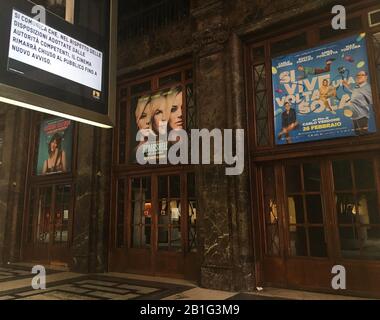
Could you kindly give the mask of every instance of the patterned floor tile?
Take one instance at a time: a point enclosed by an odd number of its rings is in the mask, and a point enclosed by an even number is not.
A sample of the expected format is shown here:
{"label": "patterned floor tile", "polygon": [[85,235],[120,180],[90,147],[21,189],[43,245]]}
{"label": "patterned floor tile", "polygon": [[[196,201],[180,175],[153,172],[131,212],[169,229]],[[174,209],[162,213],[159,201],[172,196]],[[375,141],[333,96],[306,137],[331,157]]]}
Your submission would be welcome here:
{"label": "patterned floor tile", "polygon": [[1,272],[11,274],[11,279],[0,281],[0,299],[27,300],[111,300],[128,300],[132,299],[143,300],[158,300],[177,293],[190,289],[191,287],[174,284],[140,280],[134,278],[110,276],[106,274],[79,274],[68,272],[63,272],[57,271],[52,273],[47,270],[47,277],[46,290],[32,290],[31,285],[31,280],[33,276],[28,270],[24,270],[17,267],[13,269],[7,266],[1,268]]}
{"label": "patterned floor tile", "polygon": [[132,290],[133,290],[140,294],[148,294],[153,293],[159,291],[159,289],[146,287],[130,285],[128,284],[122,284],[124,285],[120,285],[117,287]]}

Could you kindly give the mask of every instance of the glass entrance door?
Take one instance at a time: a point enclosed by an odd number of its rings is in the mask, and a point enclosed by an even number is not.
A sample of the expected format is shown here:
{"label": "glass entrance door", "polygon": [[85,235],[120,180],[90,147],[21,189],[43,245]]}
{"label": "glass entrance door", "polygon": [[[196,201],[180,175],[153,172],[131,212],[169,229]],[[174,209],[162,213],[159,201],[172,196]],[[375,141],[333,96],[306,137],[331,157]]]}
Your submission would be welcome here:
{"label": "glass entrance door", "polygon": [[72,223],[72,185],[64,185],[46,186],[37,187],[32,189],[29,213],[27,220],[26,240],[23,247],[23,259],[27,261],[40,261],[46,263],[53,263],[66,264],[70,262],[70,247]]}
{"label": "glass entrance door", "polygon": [[343,265],[347,270],[347,292],[369,293],[380,294],[380,213],[379,196],[380,186],[379,157],[371,154],[365,156],[333,158],[329,159],[294,161],[265,166],[260,169],[262,197],[262,226],[264,233],[262,251],[263,281],[270,284],[292,287],[320,289],[332,291],[331,282],[333,276],[331,272],[334,265]]}
{"label": "glass entrance door", "polygon": [[115,238],[115,248],[111,249],[110,256],[110,269],[116,271],[153,274],[189,278],[196,278],[198,268],[196,234],[196,206],[194,173],[183,173],[181,174],[156,174],[147,176],[122,179],[118,181],[117,198],[117,211],[114,232]]}

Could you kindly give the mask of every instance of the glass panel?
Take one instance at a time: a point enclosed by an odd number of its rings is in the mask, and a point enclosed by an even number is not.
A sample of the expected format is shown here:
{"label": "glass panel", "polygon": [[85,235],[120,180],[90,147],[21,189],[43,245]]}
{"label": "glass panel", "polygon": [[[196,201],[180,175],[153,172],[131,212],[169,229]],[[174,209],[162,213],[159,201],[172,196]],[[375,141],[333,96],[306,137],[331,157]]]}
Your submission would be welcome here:
{"label": "glass panel", "polygon": [[167,199],[163,198],[165,199],[160,200],[159,203],[159,207],[158,224],[161,225],[168,225],[170,217],[169,216],[169,210],[168,206],[169,206]]}
{"label": "glass panel", "polygon": [[261,61],[265,59],[265,49],[262,45],[261,47],[252,48],[252,59],[254,63]]}
{"label": "glass panel", "polygon": [[360,246],[359,235],[355,226],[351,226],[353,227],[343,227],[339,228],[340,243],[342,256],[346,258],[352,258],[359,257],[360,255]]}
{"label": "glass panel", "polygon": [[267,225],[266,233],[267,239],[267,254],[270,255],[274,256],[278,256],[280,252],[279,235],[278,225],[276,224],[269,224],[271,225]]}
{"label": "glass panel", "polygon": [[361,257],[369,259],[380,259],[380,228],[367,226],[358,227],[354,226],[350,228],[340,228],[340,238],[341,252],[343,257],[348,258],[359,258]]}
{"label": "glass panel", "polygon": [[267,111],[268,113],[267,106],[266,92],[258,92],[255,97],[256,101],[256,119],[259,120],[263,119],[267,119],[268,116]]}
{"label": "glass panel", "polygon": [[141,232],[141,226],[133,226],[132,230],[131,245],[134,248],[138,248],[142,247]]}
{"label": "glass panel", "polygon": [[323,224],[323,211],[321,199],[320,195],[307,195],[306,198],[307,214],[308,218],[308,222],[314,224]]}
{"label": "glass panel", "polygon": [[263,168],[263,174],[264,196],[264,206],[266,229],[267,246],[266,247],[266,254],[271,255],[278,255],[280,251],[279,250],[279,235],[278,216],[278,212],[276,200],[276,189],[274,167],[270,166]]}
{"label": "glass panel", "polygon": [[51,210],[52,188],[41,188],[38,203],[38,211],[37,224],[36,237],[38,242],[48,244],[50,240],[50,232]]}
{"label": "glass panel", "polygon": [[122,247],[124,244],[124,223],[125,201],[125,181],[123,180],[119,180],[118,182],[117,207],[117,238],[116,243],[117,247]]}
{"label": "glass panel", "polygon": [[198,128],[197,121],[197,115],[194,96],[193,88],[193,84],[188,84],[186,87],[186,111],[187,117],[186,121],[187,121],[186,127],[188,131],[192,129],[194,129]]}
{"label": "glass panel", "polygon": [[131,223],[133,231],[131,238],[132,247],[149,247],[151,243],[151,226],[152,213],[151,190],[151,177],[144,177],[142,178],[137,178],[131,179],[132,191],[131,216]]}
{"label": "glass panel", "polygon": [[190,173],[187,175],[188,197],[190,198],[194,198],[196,197],[195,186],[195,175],[194,173]]}
{"label": "glass panel", "polygon": [[340,160],[338,161],[333,161],[333,168],[334,178],[335,190],[351,190],[353,187],[353,181],[352,177],[350,161],[344,160]]}
{"label": "glass panel", "polygon": [[30,204],[28,222],[28,232],[27,239],[28,243],[34,243],[33,234],[34,221],[36,213],[36,207],[35,209],[36,202],[37,192],[36,188],[32,188],[31,191],[30,200]]}
{"label": "glass panel", "polygon": [[362,227],[361,226],[359,235],[362,241],[362,255],[366,258],[368,258],[380,260],[380,228],[370,227]]}
{"label": "glass panel", "polygon": [[291,50],[292,52],[296,51],[307,45],[307,37],[306,33],[302,33],[302,34],[297,35],[290,38],[284,39],[272,44],[271,47],[271,53],[272,57],[276,56]]}
{"label": "glass panel", "polygon": [[170,223],[173,225],[180,225],[181,217],[181,204],[180,200],[171,200],[170,203],[170,216],[171,218]]}
{"label": "glass panel", "polygon": [[119,162],[120,164],[124,164],[126,160],[126,133],[127,135],[126,128],[127,128],[126,121],[126,117],[127,113],[126,108],[126,104],[124,103],[120,103],[119,118]]}
{"label": "glass panel", "polygon": [[338,223],[341,224],[355,224],[355,213],[356,211],[355,206],[355,202],[353,194],[340,194],[336,195],[336,203],[337,213]]}
{"label": "glass panel", "polygon": [[302,224],[305,222],[304,213],[303,197],[301,196],[290,196],[292,197],[288,197],[288,206],[289,220],[289,224]]}
{"label": "glass panel", "polygon": [[269,196],[265,196],[265,215],[266,223],[271,224],[277,224],[278,222],[278,213],[276,201],[273,197]]}
{"label": "glass panel", "polygon": [[189,237],[188,235],[189,241],[189,251],[194,252],[198,251],[197,250],[197,232],[196,228],[197,212],[197,206],[196,201],[189,201],[189,231]]}
{"label": "glass panel", "polygon": [[371,160],[359,159],[361,160],[354,160],[355,180],[356,188],[359,189],[370,189],[375,187],[375,181],[374,176],[375,176],[374,172],[373,163]]}
{"label": "glass panel", "polygon": [[368,192],[366,193],[360,193],[357,198],[358,203],[357,204],[357,208],[358,212],[357,213],[360,224],[380,224],[380,215],[379,211],[377,193],[375,192]]}
{"label": "glass panel", "polygon": [[171,241],[170,245],[171,249],[175,250],[176,251],[182,251],[181,235],[181,231],[180,228],[172,228],[171,231]]}
{"label": "glass panel", "polygon": [[266,90],[266,79],[265,64],[259,64],[261,65],[254,66],[254,76],[255,86],[254,88],[256,93],[258,92],[256,91],[261,91]]}
{"label": "glass panel", "polygon": [[180,176],[171,176],[169,177],[170,181],[170,198],[180,198],[181,189],[180,184]]}
{"label": "glass panel", "polygon": [[309,230],[310,255],[314,257],[327,257],[327,245],[325,239],[324,228],[320,228],[311,227]]}
{"label": "glass panel", "polygon": [[166,176],[159,176],[158,179],[158,195],[160,199],[163,198],[168,198],[168,177]]}
{"label": "glass panel", "polygon": [[268,120],[266,119],[258,119],[257,121],[256,119],[257,135],[257,145],[260,146],[264,146],[269,145],[269,137]]}
{"label": "glass panel", "polygon": [[69,220],[71,213],[70,205],[71,195],[71,188],[70,184],[65,186],[58,186],[56,189],[55,210],[54,215],[54,243],[67,243],[69,240],[68,229],[69,231]]}
{"label": "glass panel", "polygon": [[146,82],[137,84],[132,86],[131,89],[131,95],[136,95],[144,93],[152,90],[151,86],[151,82],[149,81]]}
{"label": "glass panel", "polygon": [[140,225],[144,223],[143,222],[142,217],[143,217],[142,212],[143,212],[142,207],[142,203],[140,202],[132,202],[131,209],[132,210],[131,214],[132,224],[136,225]]}
{"label": "glass panel", "polygon": [[258,146],[264,146],[269,144],[269,138],[268,115],[268,109],[266,80],[265,64],[261,64],[253,67],[254,81],[255,112],[256,118],[256,128],[257,136],[256,138]]}
{"label": "glass panel", "polygon": [[169,233],[168,228],[159,227],[158,230],[158,249],[161,250],[168,250],[169,248]]}
{"label": "glass panel", "polygon": [[305,163],[303,166],[304,183],[305,191],[320,191],[321,176],[320,175],[320,165],[317,163]]}
{"label": "glass panel", "polygon": [[302,192],[301,176],[300,167],[299,165],[287,165],[285,169],[286,173],[286,184],[287,192],[288,194],[293,193],[297,193]]}
{"label": "glass panel", "polygon": [[144,177],[140,180],[142,180],[142,192],[144,199],[144,200],[149,201],[151,200],[151,178],[149,177]]}
{"label": "glass panel", "polygon": [[171,84],[181,82],[182,77],[181,72],[179,72],[177,73],[162,77],[159,80],[159,86],[162,87]]}
{"label": "glass panel", "polygon": [[132,178],[131,181],[131,197],[132,201],[141,201],[140,194],[141,190],[140,192],[141,179],[139,178]]}
{"label": "glass panel", "polygon": [[306,233],[305,228],[301,227],[291,227],[290,230],[290,252],[292,256],[307,256],[307,246]]}

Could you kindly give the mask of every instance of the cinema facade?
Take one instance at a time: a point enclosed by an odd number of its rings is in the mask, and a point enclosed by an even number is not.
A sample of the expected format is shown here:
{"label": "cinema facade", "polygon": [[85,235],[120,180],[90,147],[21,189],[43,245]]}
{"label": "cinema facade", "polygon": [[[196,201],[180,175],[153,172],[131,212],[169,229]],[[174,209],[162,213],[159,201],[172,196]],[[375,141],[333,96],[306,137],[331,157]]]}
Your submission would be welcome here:
{"label": "cinema facade", "polygon": [[[266,286],[335,293],[331,286],[333,265],[342,265],[346,268],[347,290],[338,293],[380,298],[380,17],[378,1],[341,1],[347,11],[347,30],[332,30],[331,25],[333,1],[272,1],[170,0],[156,2],[139,0],[120,3],[118,60],[117,123],[113,130],[101,129],[2,104],[0,110],[0,262],[29,262],[64,266],[73,271],[85,273],[115,271],[194,280],[203,287],[223,290],[250,291]],[[137,165],[133,158],[137,146],[136,133],[156,110],[146,109],[147,101],[169,98],[171,94],[182,107],[177,124],[188,130],[197,128],[246,129],[246,160],[244,174],[226,177],[224,165]],[[65,160],[45,164],[50,146],[55,143],[65,149]],[[356,116],[350,107],[358,99],[369,106],[369,116]],[[63,16],[66,8],[58,2],[50,9]],[[321,104],[313,104],[315,91],[319,91]],[[65,133],[59,137],[53,138],[55,130]],[[286,111],[286,100],[295,112]],[[328,80],[326,90],[321,89],[324,79]]]}

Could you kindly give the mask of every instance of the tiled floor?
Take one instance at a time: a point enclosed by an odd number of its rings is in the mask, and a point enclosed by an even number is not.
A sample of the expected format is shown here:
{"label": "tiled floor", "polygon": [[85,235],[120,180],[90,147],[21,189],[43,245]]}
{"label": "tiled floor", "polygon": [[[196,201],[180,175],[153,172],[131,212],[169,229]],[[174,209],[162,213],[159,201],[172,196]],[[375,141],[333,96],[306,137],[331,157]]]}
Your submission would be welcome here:
{"label": "tiled floor", "polygon": [[60,268],[53,270],[47,268],[46,290],[32,290],[31,281],[34,275],[31,274],[31,267],[26,265],[0,266],[0,300],[276,300],[291,299],[295,300],[338,299],[353,299],[355,298],[281,289],[267,288],[261,292],[249,293],[226,292],[199,288],[193,283],[184,280],[180,280],[118,273],[94,274],[86,275],[64,271]]}

